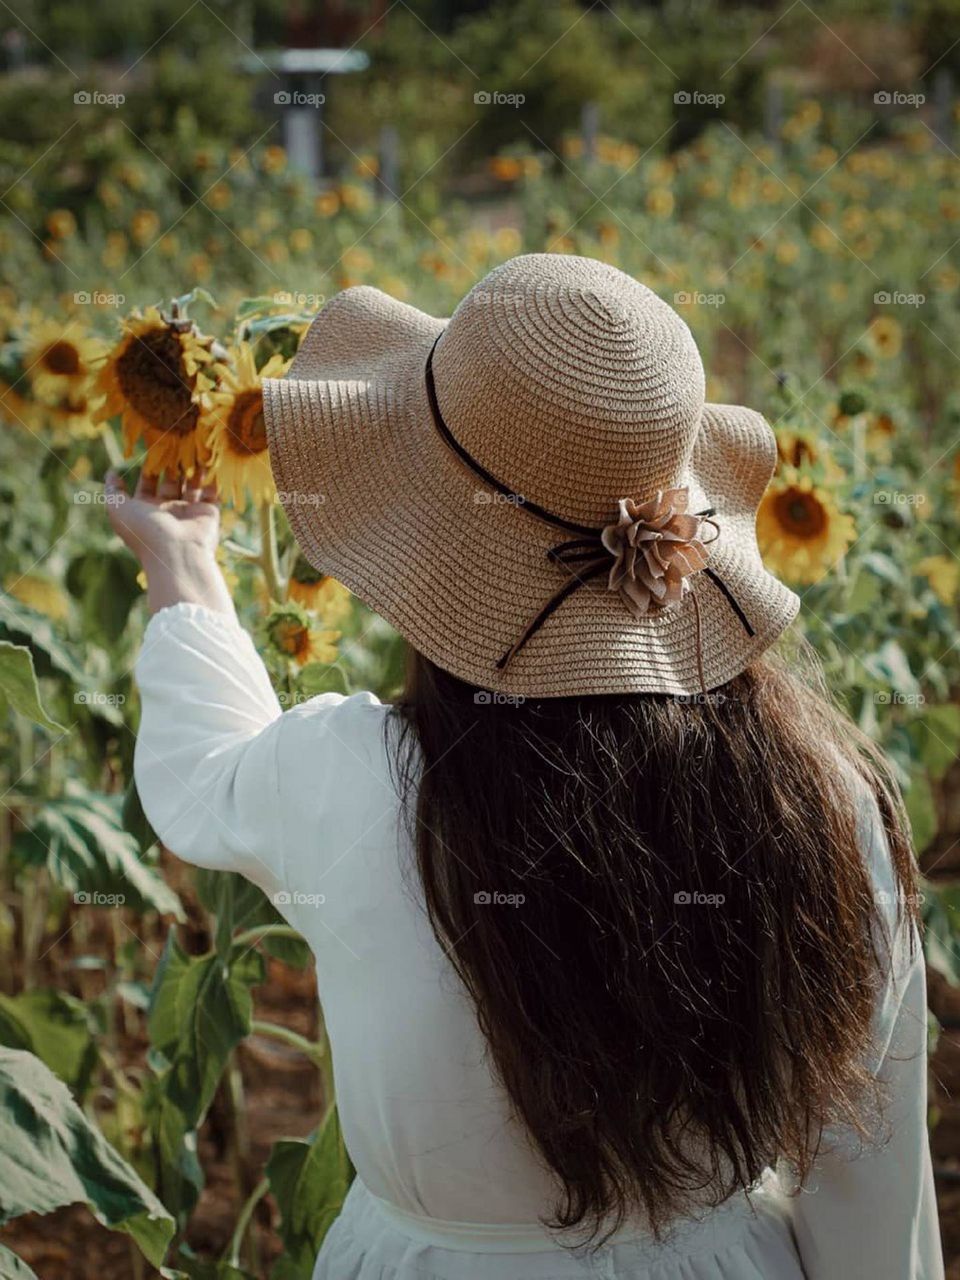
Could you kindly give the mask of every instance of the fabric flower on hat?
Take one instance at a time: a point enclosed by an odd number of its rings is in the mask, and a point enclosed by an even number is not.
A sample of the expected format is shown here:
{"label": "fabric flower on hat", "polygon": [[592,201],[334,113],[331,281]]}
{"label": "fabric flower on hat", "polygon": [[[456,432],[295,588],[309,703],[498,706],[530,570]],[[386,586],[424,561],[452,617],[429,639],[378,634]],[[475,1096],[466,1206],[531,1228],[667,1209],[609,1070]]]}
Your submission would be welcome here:
{"label": "fabric flower on hat", "polygon": [[610,590],[618,590],[622,599],[634,617],[641,618],[658,608],[665,608],[679,603],[688,587],[687,577],[706,567],[709,552],[699,537],[703,516],[688,514],[689,492],[685,487],[657,491],[654,497],[642,503],[629,498],[619,499],[619,520],[604,527],[601,536],[603,546],[615,557],[608,581]]}

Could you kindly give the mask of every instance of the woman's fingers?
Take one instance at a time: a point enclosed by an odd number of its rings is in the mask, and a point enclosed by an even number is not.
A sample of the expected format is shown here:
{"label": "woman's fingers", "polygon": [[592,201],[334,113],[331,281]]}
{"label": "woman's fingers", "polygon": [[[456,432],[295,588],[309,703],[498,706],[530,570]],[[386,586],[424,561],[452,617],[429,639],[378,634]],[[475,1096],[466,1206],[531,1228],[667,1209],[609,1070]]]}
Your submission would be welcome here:
{"label": "woman's fingers", "polygon": [[181,497],[183,479],[177,475],[172,475],[166,471],[163,477],[157,486],[156,495],[160,500],[175,500]]}
{"label": "woman's fingers", "polygon": [[149,473],[143,468],[140,473],[136,490],[136,496],[143,498],[152,498],[156,496],[158,479],[156,473]]}

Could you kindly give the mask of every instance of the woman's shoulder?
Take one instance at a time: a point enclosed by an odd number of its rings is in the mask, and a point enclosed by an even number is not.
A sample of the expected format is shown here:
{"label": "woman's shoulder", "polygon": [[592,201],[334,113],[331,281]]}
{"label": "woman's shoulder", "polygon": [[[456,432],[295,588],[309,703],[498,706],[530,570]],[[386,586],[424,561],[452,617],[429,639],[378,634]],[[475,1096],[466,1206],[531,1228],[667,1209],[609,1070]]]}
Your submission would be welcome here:
{"label": "woman's shoulder", "polygon": [[364,691],[348,695],[332,692],[323,693],[298,702],[284,713],[282,735],[287,752],[303,751],[313,755],[320,750],[355,752],[369,765],[383,754],[385,728],[392,709],[391,705],[383,703],[372,692]]}

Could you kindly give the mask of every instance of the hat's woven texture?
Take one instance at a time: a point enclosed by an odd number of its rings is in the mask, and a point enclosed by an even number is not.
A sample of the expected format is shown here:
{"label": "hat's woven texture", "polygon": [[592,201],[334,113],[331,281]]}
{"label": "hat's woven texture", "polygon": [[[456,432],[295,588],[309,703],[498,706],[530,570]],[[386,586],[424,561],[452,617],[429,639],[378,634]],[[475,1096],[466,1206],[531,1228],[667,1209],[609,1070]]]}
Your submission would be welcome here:
{"label": "hat's woven texture", "polygon": [[[438,665],[481,687],[534,697],[649,690],[689,695],[702,691],[697,644],[706,686],[714,689],[745,668],[794,619],[798,598],[763,569],[755,538],[755,513],[775,463],[774,434],[759,415],[741,407],[704,405],[703,367],[688,327],[656,294],[618,270],[593,260],[557,255],[526,255],[496,268],[467,295],[449,322],[437,320],[370,287],[352,288],[334,298],[312,324],[286,378],[264,382],[265,415],[277,487],[298,541],[315,567],[339,579]],[[484,484],[441,436],[431,414],[424,373],[429,352],[442,332],[433,360],[437,399],[444,421],[465,451],[507,488],[565,520],[599,527],[615,519],[620,497],[645,499],[661,488],[688,487],[691,512],[713,507],[719,532],[708,561],[750,623],[747,628],[717,584],[699,572],[681,603],[636,620],[602,578],[587,583],[566,598],[502,673],[495,663],[570,574],[546,555],[567,534]]]}

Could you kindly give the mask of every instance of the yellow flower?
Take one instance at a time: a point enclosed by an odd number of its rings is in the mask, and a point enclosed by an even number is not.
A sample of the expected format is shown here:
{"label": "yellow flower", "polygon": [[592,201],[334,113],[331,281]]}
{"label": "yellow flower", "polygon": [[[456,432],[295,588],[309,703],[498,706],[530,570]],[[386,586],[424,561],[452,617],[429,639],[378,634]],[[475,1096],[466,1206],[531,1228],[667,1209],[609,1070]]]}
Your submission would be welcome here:
{"label": "yellow flower", "polygon": [[314,204],[314,208],[317,214],[323,217],[330,217],[337,213],[340,206],[340,198],[336,191],[331,191],[322,192],[315,197]]}
{"label": "yellow flower", "polygon": [[281,377],[288,363],[278,354],[273,355],[258,373],[251,346],[243,343],[235,354],[231,366],[219,368],[220,382],[206,398],[201,427],[209,443],[212,473],[216,478],[222,497],[241,509],[245,507],[248,494],[256,504],[271,500],[274,491],[263,412],[262,377]]}
{"label": "yellow flower", "polygon": [[335,661],[337,656],[336,642],[340,633],[336,631],[312,629],[310,616],[296,603],[289,602],[282,605],[275,605],[265,622],[264,627],[268,643],[277,654],[300,666],[312,661],[331,663]]}
{"label": "yellow flower", "polygon": [[7,593],[26,606],[56,621],[64,620],[69,611],[69,598],[56,582],[46,577],[31,573],[20,575],[13,573],[7,577],[3,587]]}
{"label": "yellow flower", "polygon": [[91,371],[91,365],[102,352],[97,339],[75,336],[76,329],[75,322],[63,327],[53,320],[43,320],[28,335],[24,351],[24,361],[29,381],[37,398],[55,404],[66,396],[77,395],[86,387]]}
{"label": "yellow flower", "polygon": [[342,621],[351,613],[351,598],[348,589],[331,577],[315,570],[301,553],[295,562],[288,584],[288,598],[306,609],[321,614],[325,623],[332,624]]}
{"label": "yellow flower", "polygon": [[282,172],[286,166],[287,158],[284,148],[277,145],[270,145],[265,148],[262,158],[262,165],[265,172],[275,174]]}
{"label": "yellow flower", "polygon": [[924,557],[914,565],[913,572],[926,578],[937,597],[945,605],[951,605],[956,598],[960,584],[960,564],[954,557],[941,554]]}
{"label": "yellow flower", "polygon": [[231,199],[231,191],[229,187],[226,183],[221,181],[216,183],[209,191],[205,198],[210,207],[215,210],[221,210],[227,207]]}
{"label": "yellow flower", "polygon": [[121,416],[126,453],[130,456],[141,436],[147,444],[147,464],[150,472],[178,468],[188,475],[209,460],[208,448],[199,424],[203,397],[213,386],[209,368],[212,363],[211,340],[199,335],[191,321],[165,318],[156,307],[148,307],[142,314],[135,312],[123,322],[124,334],[104,362],[96,380],[95,392],[104,398],[93,419],[98,422],[117,415]]}
{"label": "yellow flower", "polygon": [[871,323],[868,336],[872,348],[877,355],[886,358],[892,358],[899,354],[902,346],[902,331],[899,324],[893,317],[885,316],[875,317]]}
{"label": "yellow flower", "polygon": [[813,435],[803,431],[777,427],[775,431],[778,457],[777,472],[781,477],[794,480],[799,472],[813,469],[821,472],[825,480],[831,483],[839,482],[843,477],[843,472],[830,453]]}
{"label": "yellow flower", "polygon": [[510,156],[498,156],[490,159],[488,163],[490,171],[497,180],[503,182],[512,182],[523,176],[523,165],[518,158]]}
{"label": "yellow flower", "polygon": [[364,272],[372,270],[374,266],[374,261],[371,255],[365,249],[355,246],[347,249],[343,254],[341,261],[344,268],[349,271]]}
{"label": "yellow flower", "polygon": [[153,240],[159,228],[159,218],[153,209],[140,209],[133,214],[130,225],[130,233],[134,241],[139,245],[145,245]]}
{"label": "yellow flower", "polygon": [[58,209],[51,212],[46,219],[46,226],[51,236],[57,239],[66,239],[72,237],[76,231],[77,227],[75,216],[70,210]]}
{"label": "yellow flower", "polygon": [[505,257],[513,256],[520,252],[522,245],[522,238],[518,228],[510,226],[502,226],[495,231],[493,237],[493,245],[496,253],[501,254]]}
{"label": "yellow flower", "polygon": [[659,186],[652,189],[647,195],[646,206],[648,212],[657,217],[669,217],[674,210],[674,197],[672,191],[665,187]]}
{"label": "yellow flower", "polygon": [[373,178],[377,176],[379,172],[379,162],[376,156],[370,153],[358,156],[354,166],[354,172],[358,177],[365,178]]}
{"label": "yellow flower", "polygon": [[834,568],[854,539],[855,527],[852,517],[842,513],[824,490],[815,486],[808,477],[784,478],[770,485],[761,502],[757,515],[757,535],[762,555],[769,570],[789,581],[800,584],[817,583]]}
{"label": "yellow flower", "polygon": [[313,242],[313,236],[309,229],[303,228],[296,228],[290,232],[289,240],[291,249],[297,253],[306,253],[311,250]]}

